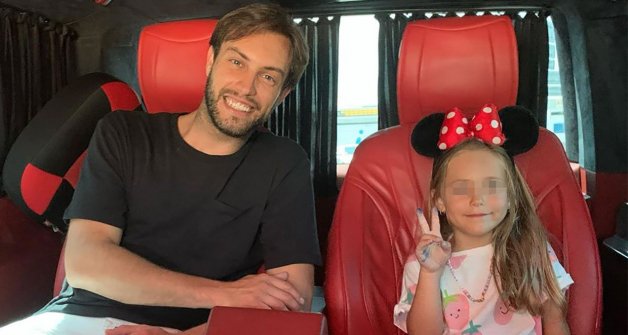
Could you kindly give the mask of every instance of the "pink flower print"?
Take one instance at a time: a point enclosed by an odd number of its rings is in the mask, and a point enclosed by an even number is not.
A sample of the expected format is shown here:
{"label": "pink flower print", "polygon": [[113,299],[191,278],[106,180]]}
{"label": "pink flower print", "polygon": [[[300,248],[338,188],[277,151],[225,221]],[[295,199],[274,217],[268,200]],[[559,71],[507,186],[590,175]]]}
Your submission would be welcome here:
{"label": "pink flower print", "polygon": [[505,303],[504,303],[502,299],[498,299],[494,309],[494,319],[496,323],[500,325],[504,325],[508,323],[512,318],[514,311]]}
{"label": "pink flower print", "polygon": [[408,304],[411,304],[416,291],[416,286],[418,285],[413,285],[408,288],[407,293],[405,300]]}
{"label": "pink flower print", "polygon": [[467,324],[469,320],[469,303],[466,297],[463,294],[449,295],[446,290],[443,293],[443,301],[444,315],[448,328],[457,329],[463,329]]}
{"label": "pink flower print", "polygon": [[415,252],[410,252],[406,260],[406,264],[416,261],[418,262],[418,260],[416,256]]}
{"label": "pink flower print", "polygon": [[460,267],[460,266],[467,256],[466,255],[463,255],[459,256],[452,256],[449,261],[450,265],[452,269],[456,269]]}
{"label": "pink flower print", "polygon": [[409,290],[413,296],[415,294],[417,285],[413,285],[409,287]]}
{"label": "pink flower print", "polygon": [[535,322],[534,331],[536,335],[542,335],[542,321],[541,316],[533,316],[533,318]]}

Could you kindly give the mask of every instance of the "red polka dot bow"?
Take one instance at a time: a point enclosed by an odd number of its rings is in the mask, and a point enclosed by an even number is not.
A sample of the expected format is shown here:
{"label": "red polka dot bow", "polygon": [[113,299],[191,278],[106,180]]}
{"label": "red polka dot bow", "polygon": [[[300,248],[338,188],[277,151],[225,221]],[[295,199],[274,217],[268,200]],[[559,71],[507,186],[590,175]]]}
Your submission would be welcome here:
{"label": "red polka dot bow", "polygon": [[459,108],[455,107],[447,112],[440,130],[439,140],[437,144],[439,149],[444,150],[451,148],[467,138],[474,137],[486,143],[498,145],[502,145],[505,140],[505,137],[502,132],[502,125],[499,118],[497,107],[493,104],[486,104],[473,116],[470,123]]}

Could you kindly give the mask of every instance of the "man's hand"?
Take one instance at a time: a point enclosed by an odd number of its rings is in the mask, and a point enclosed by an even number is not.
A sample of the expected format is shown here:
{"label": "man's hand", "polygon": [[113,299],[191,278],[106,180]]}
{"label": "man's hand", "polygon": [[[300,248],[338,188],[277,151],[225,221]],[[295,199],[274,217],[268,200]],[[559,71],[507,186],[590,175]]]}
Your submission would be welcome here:
{"label": "man's hand", "polygon": [[146,325],[122,325],[105,331],[105,335],[167,335],[172,334],[158,327]]}
{"label": "man's hand", "polygon": [[259,274],[246,276],[236,281],[223,283],[216,294],[217,296],[215,305],[221,306],[238,307],[246,307],[279,310],[301,311],[305,302],[304,298],[300,295],[296,288],[288,281],[288,272],[281,272],[276,274],[263,273]]}
{"label": "man's hand", "polygon": [[167,335],[171,334],[188,335],[201,335],[206,334],[207,328],[207,323],[205,323],[200,325],[182,332],[177,330],[167,331],[159,327],[147,325],[122,325],[105,331],[105,335]]}

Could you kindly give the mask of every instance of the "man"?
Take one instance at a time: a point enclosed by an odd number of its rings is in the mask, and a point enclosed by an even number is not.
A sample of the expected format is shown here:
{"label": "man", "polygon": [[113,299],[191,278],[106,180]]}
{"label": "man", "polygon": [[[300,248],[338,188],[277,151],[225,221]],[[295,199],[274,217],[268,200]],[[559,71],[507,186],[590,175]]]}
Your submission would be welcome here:
{"label": "man", "polygon": [[[160,332],[193,327],[189,333],[200,334],[212,306],[233,306],[290,310],[309,310],[313,283],[313,264],[320,264],[320,253],[316,236],[310,168],[305,153],[295,142],[256,130],[297,83],[307,63],[307,47],[290,17],[279,6],[255,4],[233,11],[219,21],[210,42],[206,69],[208,76],[204,100],[194,112],[187,114],[150,114],[135,112],[115,112],[102,119],[93,136],[73,200],[64,215],[70,222],[65,248],[66,283],[62,293],[35,315],[1,329],[0,334],[62,334],[74,331],[87,334],[103,334],[106,329],[128,324],[147,324],[163,327],[122,326],[107,333]],[[267,269],[265,273],[256,274],[262,264]]]}

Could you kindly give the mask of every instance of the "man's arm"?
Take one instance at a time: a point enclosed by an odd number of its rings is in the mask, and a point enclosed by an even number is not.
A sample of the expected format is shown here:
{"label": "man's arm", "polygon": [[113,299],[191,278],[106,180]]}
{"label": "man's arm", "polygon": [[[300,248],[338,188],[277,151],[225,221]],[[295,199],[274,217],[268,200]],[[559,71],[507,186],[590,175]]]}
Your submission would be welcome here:
{"label": "man's arm", "polygon": [[67,281],[73,287],[87,290],[127,304],[155,305],[198,308],[207,307],[210,303],[206,297],[211,296],[211,292],[216,285],[210,280],[178,273],[157,266],[119,246],[122,230],[116,227],[96,221],[80,219],[73,219],[70,224],[65,247],[65,262]]}
{"label": "man's arm", "polygon": [[[311,308],[311,303],[313,287],[314,267],[309,264],[293,264],[267,270],[268,274],[282,276],[282,274],[288,274],[288,282],[294,286],[304,299],[304,303],[302,306],[302,311],[309,311]],[[147,334],[164,335],[168,333],[158,327],[143,325],[129,325],[127,326],[120,326],[106,331],[106,335],[129,335],[138,333]],[[187,330],[179,334],[192,335],[202,335],[206,333],[207,329],[207,323],[205,323]]]}
{"label": "man's arm", "polygon": [[[122,229],[100,222],[81,219],[72,219],[68,233],[65,249],[65,264],[68,283],[73,287],[84,289],[127,304],[197,308],[210,308],[214,306],[231,306],[299,310],[302,305],[299,301],[302,297],[288,279],[287,271],[247,276],[235,282],[222,282],[175,272],[160,267],[127,250],[119,245],[122,234]],[[302,278],[296,271],[294,277]],[[302,280],[294,280],[300,286]]]}
{"label": "man's arm", "polygon": [[[105,330],[105,335],[169,335],[172,334],[164,330],[159,327],[147,325],[124,325]],[[183,335],[202,335],[206,334],[207,330],[207,323],[205,323],[190,329],[184,331],[176,334]]]}

